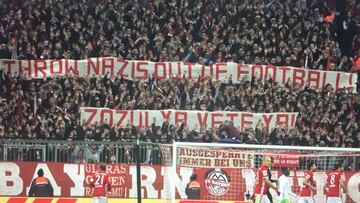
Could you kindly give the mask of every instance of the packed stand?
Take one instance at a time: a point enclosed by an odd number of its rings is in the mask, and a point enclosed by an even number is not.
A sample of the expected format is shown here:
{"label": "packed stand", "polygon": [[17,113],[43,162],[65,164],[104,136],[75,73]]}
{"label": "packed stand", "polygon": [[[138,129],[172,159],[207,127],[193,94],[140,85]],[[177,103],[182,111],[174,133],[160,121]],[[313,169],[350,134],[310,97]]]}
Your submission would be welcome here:
{"label": "packed stand", "polygon": [[[113,79],[106,77],[100,79],[72,77],[64,78],[50,78],[42,80],[25,80],[20,77],[16,78],[10,78],[5,75],[5,80],[1,79],[3,83],[2,99],[1,116],[2,120],[1,137],[30,139],[69,140],[93,140],[97,141],[108,140],[133,140],[138,137],[144,141],[169,143],[175,140],[188,141],[213,142],[230,138],[238,142],[286,145],[359,147],[360,135],[359,123],[360,119],[360,96],[346,90],[334,92],[329,84],[326,89],[321,91],[310,88],[300,88],[298,84],[281,87],[270,80],[263,82],[254,78],[250,81],[244,81],[240,84],[233,84],[231,80],[226,83],[205,78],[196,80],[176,80],[158,81],[152,78],[148,81],[135,82],[118,78]],[[240,132],[230,123],[225,123],[217,129],[197,129],[190,131],[181,124],[171,125],[166,121],[160,126],[152,125],[150,129],[130,127],[116,129],[106,124],[101,125],[95,124],[87,126],[80,119],[80,108],[85,106],[132,110],[137,109],[151,109],[155,110],[170,109],[220,111],[244,111],[257,113],[288,112],[299,112],[295,129],[285,129],[281,125],[269,133],[260,122],[254,130],[250,129]]]}
{"label": "packed stand", "polygon": [[[81,59],[91,57],[111,56],[128,59],[159,61],[186,61],[209,65],[216,62],[229,61],[252,64],[268,64],[292,66],[326,70],[351,71],[354,67],[354,61],[359,53],[359,11],[359,1],[347,1],[342,5],[327,1],[192,1],[106,1],[93,1],[74,3],[68,0],[52,2],[24,1],[0,1],[0,58],[35,59],[66,58]],[[62,140],[133,140],[138,136],[145,141],[169,143],[175,140],[184,141],[214,142],[231,140],[241,143],[256,143],[286,145],[359,147],[360,96],[351,92],[333,92],[330,86],[321,91],[287,84],[285,88],[268,81],[263,82],[255,79],[238,84],[222,83],[204,78],[197,80],[145,81],[134,82],[118,78],[51,78],[39,80],[25,80],[22,76],[12,77],[2,72],[0,80],[1,84],[1,118],[0,137],[12,138]],[[167,109],[244,111],[253,112],[300,112],[295,129],[286,129],[280,126],[269,133],[260,122],[255,129],[247,129],[241,132],[230,123],[225,123],[217,129],[199,129],[190,131],[182,125],[170,125],[165,121],[161,127],[153,125],[148,129],[132,127],[115,129],[107,125],[97,125],[85,126],[79,116],[79,108],[85,106],[119,109]]]}
{"label": "packed stand", "polygon": [[359,53],[360,40],[359,31],[360,15],[359,0],[338,1],[334,0],[309,0],[305,1],[255,0],[229,0],[225,1],[205,0],[200,1],[190,0],[162,0],[146,1],[94,0],[73,2],[69,0],[57,1],[4,0],[0,2],[0,58],[37,59],[71,58],[78,59],[93,57],[111,56],[128,59],[159,61],[187,61],[205,64],[228,61],[252,64],[268,64],[292,66],[326,70],[351,71]]}

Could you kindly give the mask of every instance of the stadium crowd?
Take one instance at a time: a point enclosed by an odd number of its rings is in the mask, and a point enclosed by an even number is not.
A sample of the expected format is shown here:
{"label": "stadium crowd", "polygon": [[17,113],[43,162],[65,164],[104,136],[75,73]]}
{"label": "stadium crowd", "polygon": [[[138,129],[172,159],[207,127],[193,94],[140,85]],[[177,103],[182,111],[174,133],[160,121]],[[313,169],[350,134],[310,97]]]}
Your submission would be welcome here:
{"label": "stadium crowd", "polygon": [[[358,0],[351,0],[339,2],[330,0],[294,1],[263,0],[249,1],[214,1],[210,0],[194,1],[167,1],[163,0],[147,1],[128,1],[112,0],[104,1],[88,0],[75,3],[68,0],[50,1],[9,0],[0,2],[0,58],[35,59],[66,58],[81,59],[91,57],[112,56],[120,58],[156,61],[186,61],[208,65],[216,62],[229,61],[251,64],[270,64],[349,72],[353,70],[360,51],[359,25],[360,21],[360,4]],[[301,88],[296,84],[287,84],[284,88],[271,81],[263,81],[252,78],[239,84],[233,84],[230,78],[225,84],[206,78],[195,80],[176,80],[158,81],[152,77],[149,81],[136,82],[119,78],[88,78],[70,77],[27,80],[20,75],[15,78],[1,71],[0,138],[66,140],[132,140],[138,136],[145,141],[168,143],[174,140],[185,141],[213,142],[230,138],[240,143],[257,143],[283,145],[359,147],[360,135],[360,96],[351,90],[334,91],[329,84],[324,90],[316,90],[310,87]],[[85,126],[79,115],[79,108],[85,106],[119,109],[167,109],[243,111],[254,112],[300,112],[295,129],[289,129],[279,126],[270,132],[259,123],[255,129],[238,130],[227,122],[218,129],[197,129],[189,131],[181,125],[169,125],[165,120],[162,126],[152,125],[151,129],[128,127],[115,129],[105,124]]]}
{"label": "stadium crowd", "polygon": [[91,57],[111,56],[128,59],[159,61],[187,61],[205,64],[228,61],[251,64],[273,64],[329,70],[351,71],[353,60],[359,50],[359,35],[355,36],[359,30],[359,0],[338,1],[334,0],[303,0],[299,1],[259,0],[252,1],[244,0],[239,1],[231,0],[218,1],[208,0],[197,1],[193,0],[174,0],[170,1],[160,0],[149,1],[91,0],[75,2],[68,0],[57,1],[51,0],[4,0],[0,5],[0,28],[1,58],[15,55],[19,59],[43,59],[66,58],[81,59]]}
{"label": "stadium crowd", "polygon": [[[61,78],[50,78],[42,80],[27,80],[20,78],[11,78],[6,75],[3,81],[6,85],[1,108],[3,123],[1,136],[8,138],[74,140],[128,140],[135,139],[137,135],[143,140],[166,143],[176,140],[185,141],[197,141],[210,142],[226,138],[235,138],[238,142],[314,146],[332,146],[357,147],[360,139],[359,119],[360,111],[360,97],[347,90],[333,92],[330,86],[321,91],[310,88],[301,89],[298,84],[293,85],[289,84],[284,87],[270,81],[263,82],[254,78],[250,81],[245,81],[241,84],[223,83],[209,79],[187,80],[182,79],[178,80],[158,81],[154,79],[144,82],[135,82],[119,78],[113,79],[105,77],[101,79],[73,77]],[[79,110],[80,106],[104,107],[115,109],[167,109],[245,111],[252,112],[300,112],[295,129],[286,129],[280,125],[269,133],[260,122],[255,129],[247,129],[243,132],[239,132],[231,124],[227,124],[220,129],[197,129],[190,131],[181,125],[169,125],[165,120],[162,126],[153,126],[148,129],[131,127],[115,129],[106,124],[85,126],[79,117]],[[34,116],[34,107],[37,112]]]}

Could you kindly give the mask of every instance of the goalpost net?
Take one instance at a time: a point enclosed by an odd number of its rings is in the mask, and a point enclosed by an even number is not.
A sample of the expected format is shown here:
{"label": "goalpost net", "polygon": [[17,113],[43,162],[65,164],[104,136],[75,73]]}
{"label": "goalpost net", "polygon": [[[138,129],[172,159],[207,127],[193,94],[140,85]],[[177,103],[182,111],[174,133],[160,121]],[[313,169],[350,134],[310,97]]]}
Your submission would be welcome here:
{"label": "goalpost net", "polygon": [[[347,203],[360,202],[359,188],[360,184],[360,149],[348,148],[308,147],[282,146],[260,145],[234,144],[206,143],[194,143],[174,142],[172,149],[172,165],[170,174],[166,174],[171,176],[170,181],[164,184],[164,188],[167,192],[167,197],[173,202],[186,202],[187,196],[185,193],[186,186],[189,182],[191,174],[196,174],[197,180],[200,184],[200,194],[202,202],[218,202],[222,201],[237,202],[251,202],[251,198],[256,180],[256,171],[262,164],[262,160],[265,155],[270,155],[273,159],[273,164],[271,170],[271,179],[276,180],[281,174],[281,167],[287,167],[291,170],[289,178],[292,190],[294,193],[298,194],[302,185],[305,172],[310,162],[315,162],[317,166],[317,170],[314,174],[317,191],[314,197],[315,202],[321,203],[326,201],[324,186],[326,182],[327,172],[332,169],[336,163],[341,162],[345,171],[348,193],[343,195],[343,200]],[[272,196],[276,198],[276,192],[270,189]],[[297,202],[297,198],[292,198],[293,202]]]}

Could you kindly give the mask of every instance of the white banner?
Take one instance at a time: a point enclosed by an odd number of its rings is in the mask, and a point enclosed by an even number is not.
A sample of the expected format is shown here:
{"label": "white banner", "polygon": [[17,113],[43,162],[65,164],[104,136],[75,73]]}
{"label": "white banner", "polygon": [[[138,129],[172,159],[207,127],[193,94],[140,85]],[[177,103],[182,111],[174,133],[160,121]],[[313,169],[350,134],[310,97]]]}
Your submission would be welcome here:
{"label": "white banner", "polygon": [[137,127],[149,127],[152,123],[154,117],[156,120],[156,125],[161,126],[164,120],[169,120],[169,123],[174,125],[180,122],[184,123],[190,130],[202,128],[214,128],[219,126],[224,121],[232,121],[236,127],[242,130],[246,127],[255,128],[258,122],[262,122],[264,127],[271,129],[277,126],[285,126],[292,129],[295,125],[298,113],[290,113],[286,112],[276,113],[255,113],[241,112],[219,111],[215,112],[199,111],[171,110],[114,110],[106,108],[101,108],[83,107],[80,109],[81,113],[81,121],[86,123],[87,125],[97,123],[106,123],[112,126],[120,127],[119,126],[124,127],[130,123]]}
{"label": "white banner", "polygon": [[0,68],[12,75],[20,74],[25,76],[29,79],[34,78],[42,78],[77,74],[81,77],[101,77],[107,74],[111,77],[120,76],[133,80],[143,80],[147,79],[151,76],[161,80],[183,77],[191,79],[208,76],[216,80],[226,81],[231,77],[234,83],[238,83],[244,79],[249,80],[254,76],[263,80],[270,77],[281,85],[285,85],[288,79],[290,83],[299,83],[302,87],[307,86],[312,86],[318,89],[322,89],[329,83],[336,91],[340,88],[348,88],[356,92],[356,87],[357,75],[353,73],[349,73],[329,71],[323,71],[291,67],[266,65],[247,65],[230,62],[224,63],[218,63],[208,66],[183,62],[160,62],[138,61],[130,61],[109,57],[93,58],[82,60],[72,60],[66,59],[56,60],[16,60],[0,59]]}

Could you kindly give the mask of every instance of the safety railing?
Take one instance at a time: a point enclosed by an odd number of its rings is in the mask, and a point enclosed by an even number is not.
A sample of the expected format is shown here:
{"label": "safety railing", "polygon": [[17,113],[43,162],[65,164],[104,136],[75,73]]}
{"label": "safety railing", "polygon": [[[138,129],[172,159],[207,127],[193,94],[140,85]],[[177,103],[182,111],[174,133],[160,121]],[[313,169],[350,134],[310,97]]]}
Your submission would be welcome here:
{"label": "safety railing", "polygon": [[[136,142],[112,142],[86,141],[66,141],[44,140],[26,140],[0,139],[0,161],[51,162],[80,163],[115,163],[134,164],[137,162],[136,149]],[[165,165],[170,166],[172,163],[172,149],[171,145],[146,142],[140,142],[140,163],[152,165]],[[347,166],[345,170],[360,170],[360,156],[331,156],[330,154],[325,156],[311,157],[304,157],[300,158],[300,165],[299,169],[306,169],[306,164],[309,159],[316,161],[320,170],[328,170],[332,168],[336,162],[342,160],[345,166]],[[254,156],[254,163],[260,163],[262,155],[259,150],[259,154]],[[229,149],[233,146],[230,143]],[[201,148],[201,143],[198,144]]]}
{"label": "safety railing", "polygon": [[[135,142],[112,142],[82,141],[63,141],[45,140],[47,141],[39,140],[18,140],[0,139],[0,161],[26,161],[49,162],[83,163],[125,163],[129,164],[136,163],[137,159],[135,152]],[[163,149],[169,146],[150,143],[141,143],[140,148],[140,163],[145,164],[158,165],[167,163],[166,159],[169,158],[165,153],[170,150]]]}

